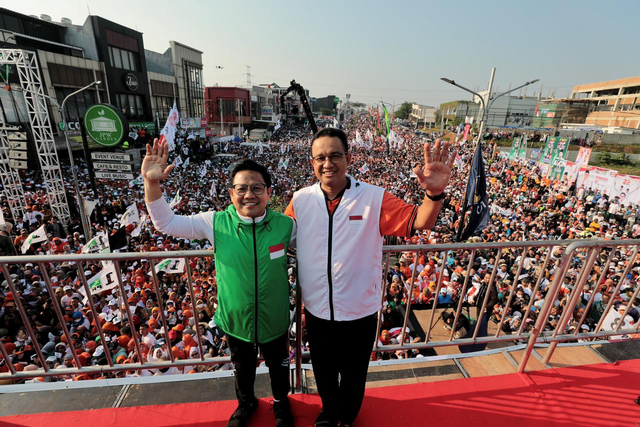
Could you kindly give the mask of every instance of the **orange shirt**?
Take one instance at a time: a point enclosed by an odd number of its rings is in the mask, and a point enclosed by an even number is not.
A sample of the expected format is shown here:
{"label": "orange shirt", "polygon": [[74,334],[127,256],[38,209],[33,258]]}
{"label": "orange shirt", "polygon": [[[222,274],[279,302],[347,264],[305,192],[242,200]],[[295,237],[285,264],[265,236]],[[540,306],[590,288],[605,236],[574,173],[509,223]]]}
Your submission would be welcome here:
{"label": "orange shirt", "polygon": [[[407,237],[412,234],[413,228],[418,207],[407,203],[385,190],[382,203],[380,217],[380,231],[381,235]],[[327,200],[327,206],[330,213],[333,213],[339,204],[341,197],[331,200]],[[292,200],[284,211],[285,215],[289,216],[296,220]]]}

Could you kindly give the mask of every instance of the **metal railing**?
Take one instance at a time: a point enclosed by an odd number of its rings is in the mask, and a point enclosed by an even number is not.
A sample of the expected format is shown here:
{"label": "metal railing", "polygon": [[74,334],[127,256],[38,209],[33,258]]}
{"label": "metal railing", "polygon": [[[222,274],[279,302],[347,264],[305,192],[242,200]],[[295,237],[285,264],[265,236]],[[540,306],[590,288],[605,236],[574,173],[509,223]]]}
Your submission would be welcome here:
{"label": "metal railing", "polygon": [[[382,247],[385,260],[374,352],[388,355],[390,352],[515,341],[527,343],[518,370],[523,372],[536,343],[551,343],[544,361],[548,363],[558,343],[581,340],[596,340],[615,336],[617,339],[633,339],[640,323],[630,325],[624,323],[640,289],[636,275],[629,278],[629,273],[638,269],[638,240],[601,241],[603,240],[467,243],[445,244],[445,245],[403,245]],[[230,357],[205,357],[196,308],[192,268],[189,261],[197,258],[211,258],[211,250],[179,251],[178,252],[112,253],[113,254],[0,257],[0,268],[14,297],[15,307],[36,354],[32,364],[37,366],[35,370],[17,371],[12,363],[5,363],[9,372],[0,373],[0,380],[22,380],[36,377],[94,375],[177,367],[230,364]],[[116,273],[117,294],[123,296],[124,314],[130,326],[134,346],[131,356],[133,363],[115,364],[99,319],[99,311],[93,296],[86,300],[108,362],[105,365],[82,366],[77,351],[71,351],[75,367],[51,369],[48,365],[27,310],[21,300],[24,291],[20,283],[12,281],[10,271],[31,262],[41,273],[49,299],[55,296],[54,283],[49,276],[48,263],[75,262],[81,288],[86,295],[93,295],[84,272],[86,265],[112,262]],[[176,360],[169,344],[169,361],[149,362],[143,356],[143,341],[136,329],[132,309],[128,303],[121,263],[128,267],[134,262],[148,262],[148,272],[152,278],[152,287],[160,313],[158,325],[161,321],[166,340],[169,331],[162,286],[155,271],[158,260],[184,258],[186,261],[186,296],[190,296],[191,305],[186,308],[193,310],[194,328],[199,351],[199,359]],[[403,320],[392,326],[401,328],[395,343],[379,345],[382,325],[388,323],[386,311],[390,304],[390,280],[387,278],[392,260],[403,258],[416,264],[421,256],[433,261],[429,269],[436,281],[425,282],[417,268],[412,268],[410,278],[401,284]],[[625,267],[614,270],[614,278],[620,278],[604,292],[610,298],[595,327],[586,332],[581,332],[598,293],[616,257]],[[302,349],[302,333],[300,286],[297,286],[295,331],[295,389],[301,390],[302,359],[310,356]],[[519,324],[512,331],[504,332],[509,311],[519,288],[531,294]],[[75,342],[68,326],[70,324],[57,301],[52,305],[63,339],[73,350]],[[470,313],[471,307],[477,307],[477,321],[471,324],[465,337],[456,337],[456,330],[465,309]],[[448,337],[437,338],[434,333],[438,315],[451,309]],[[623,309],[617,322],[608,326],[604,323],[624,288]],[[409,328],[411,315],[417,308],[429,310],[425,325],[414,325],[413,332]],[[514,279],[511,284],[503,281],[504,273],[499,270],[504,259],[513,267],[509,273]],[[557,306],[559,292],[565,294],[556,322],[550,322],[553,307]],[[495,332],[481,334],[482,323],[494,317]],[[439,304],[440,289],[456,295],[445,306]],[[494,301],[499,285],[503,294],[495,314],[488,301]],[[415,335],[415,326],[425,330],[421,339],[407,342],[411,333]],[[592,287],[591,296],[585,306],[583,293],[585,283]],[[471,301],[483,285],[486,290],[482,299]],[[533,307],[538,291],[544,296],[543,303]],[[3,361],[10,360],[4,345],[0,346]],[[422,301],[414,301],[419,286]],[[569,277],[572,284],[566,285],[565,278]],[[451,280],[454,272],[459,278]]]}

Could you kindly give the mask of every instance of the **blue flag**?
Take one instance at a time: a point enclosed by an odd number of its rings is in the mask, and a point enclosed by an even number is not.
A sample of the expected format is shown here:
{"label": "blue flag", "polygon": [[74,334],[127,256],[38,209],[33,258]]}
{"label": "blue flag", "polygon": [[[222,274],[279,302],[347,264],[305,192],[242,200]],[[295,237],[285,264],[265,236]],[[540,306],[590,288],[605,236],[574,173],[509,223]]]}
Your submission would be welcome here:
{"label": "blue flag", "polygon": [[476,149],[467,187],[466,202],[466,207],[471,209],[470,219],[460,239],[465,240],[481,231],[487,226],[490,216],[487,192],[486,179],[481,147],[481,141],[478,141]]}

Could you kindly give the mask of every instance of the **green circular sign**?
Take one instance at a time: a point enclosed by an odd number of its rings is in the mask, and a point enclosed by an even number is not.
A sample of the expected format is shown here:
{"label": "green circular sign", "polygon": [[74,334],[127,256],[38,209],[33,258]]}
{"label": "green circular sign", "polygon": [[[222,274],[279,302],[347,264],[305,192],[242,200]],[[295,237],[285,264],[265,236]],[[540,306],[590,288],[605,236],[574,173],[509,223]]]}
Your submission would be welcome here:
{"label": "green circular sign", "polygon": [[90,107],[86,112],[84,116],[84,122],[87,133],[91,138],[99,144],[108,147],[112,147],[120,144],[129,132],[128,122],[120,110],[113,106],[108,104],[97,104]]}

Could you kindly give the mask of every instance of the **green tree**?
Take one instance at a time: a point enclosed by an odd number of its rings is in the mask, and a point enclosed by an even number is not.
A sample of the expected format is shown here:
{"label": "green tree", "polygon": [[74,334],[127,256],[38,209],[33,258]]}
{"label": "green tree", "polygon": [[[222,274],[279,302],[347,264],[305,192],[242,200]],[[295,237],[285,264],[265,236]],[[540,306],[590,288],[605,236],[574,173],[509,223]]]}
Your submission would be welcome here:
{"label": "green tree", "polygon": [[366,104],[361,102],[350,102],[351,107],[356,108],[362,108],[366,106]]}
{"label": "green tree", "polygon": [[408,119],[412,109],[412,103],[410,102],[404,101],[398,109],[396,109],[394,114],[395,118],[402,119]]}
{"label": "green tree", "polygon": [[441,109],[440,111],[439,109],[435,111],[434,116],[436,125],[439,125],[441,121],[442,117]]}

